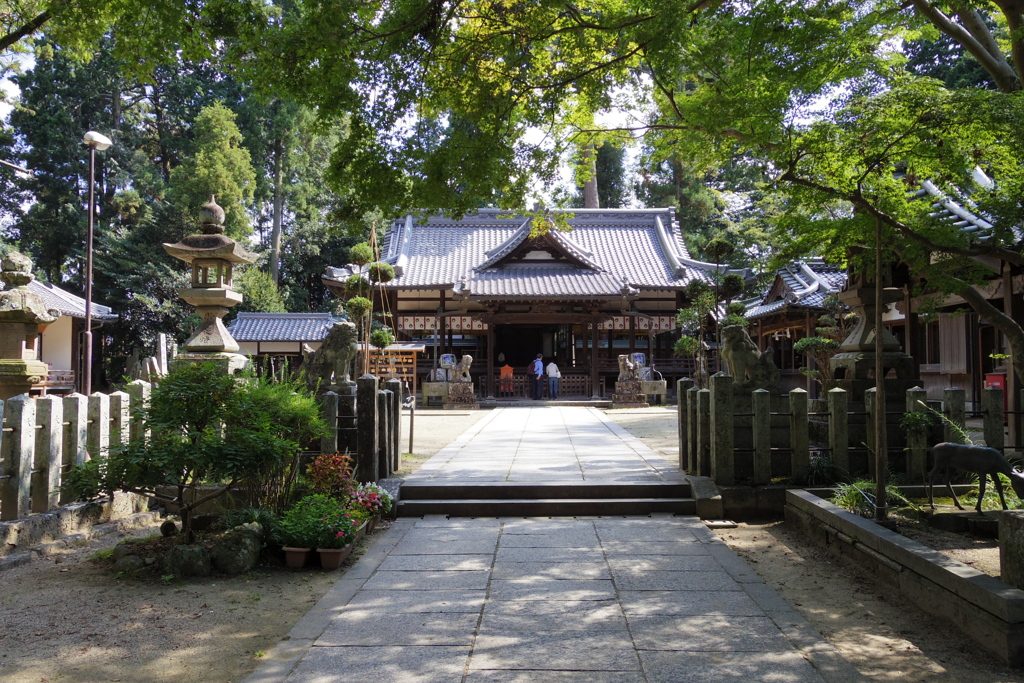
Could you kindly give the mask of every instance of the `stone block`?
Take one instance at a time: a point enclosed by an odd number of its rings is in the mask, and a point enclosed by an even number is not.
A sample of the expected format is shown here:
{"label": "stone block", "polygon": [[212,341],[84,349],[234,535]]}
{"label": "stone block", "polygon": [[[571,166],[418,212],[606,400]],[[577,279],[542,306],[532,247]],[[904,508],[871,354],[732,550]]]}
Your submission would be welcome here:
{"label": "stone block", "polygon": [[1011,510],[1002,512],[999,517],[1000,572],[1003,581],[1017,588],[1024,589],[1024,510]]}
{"label": "stone block", "polygon": [[202,545],[179,545],[171,547],[164,558],[163,569],[164,574],[172,574],[179,577],[198,576],[210,576],[212,568],[210,553]]}

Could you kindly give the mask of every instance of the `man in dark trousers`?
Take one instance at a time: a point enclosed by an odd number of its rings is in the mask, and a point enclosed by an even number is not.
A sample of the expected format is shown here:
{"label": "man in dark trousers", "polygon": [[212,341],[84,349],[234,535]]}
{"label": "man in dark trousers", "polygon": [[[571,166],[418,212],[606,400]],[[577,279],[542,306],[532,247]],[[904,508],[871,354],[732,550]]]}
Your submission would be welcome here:
{"label": "man in dark trousers", "polygon": [[537,354],[536,358],[531,364],[532,398],[535,400],[542,400],[544,367],[542,359],[542,354]]}

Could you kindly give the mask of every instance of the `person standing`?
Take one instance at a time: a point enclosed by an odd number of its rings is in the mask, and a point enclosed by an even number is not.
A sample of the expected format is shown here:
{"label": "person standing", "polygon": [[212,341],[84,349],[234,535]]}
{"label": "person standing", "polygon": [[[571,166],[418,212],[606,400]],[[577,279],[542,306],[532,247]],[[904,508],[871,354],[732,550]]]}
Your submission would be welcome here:
{"label": "person standing", "polygon": [[538,354],[531,365],[532,395],[533,400],[542,400],[544,367],[542,359],[542,354]]}
{"label": "person standing", "polygon": [[548,378],[548,391],[550,400],[557,400],[559,397],[559,381],[561,374],[557,364],[552,360],[546,367],[546,371]]}

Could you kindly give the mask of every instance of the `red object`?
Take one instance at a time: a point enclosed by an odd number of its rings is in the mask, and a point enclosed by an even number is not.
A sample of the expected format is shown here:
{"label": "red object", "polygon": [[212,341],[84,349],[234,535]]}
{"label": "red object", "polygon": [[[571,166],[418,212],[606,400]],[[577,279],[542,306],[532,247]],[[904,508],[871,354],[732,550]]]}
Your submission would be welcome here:
{"label": "red object", "polygon": [[1008,410],[1007,376],[1004,374],[989,373],[984,375],[984,385],[986,388],[991,387],[999,388],[1003,391],[1004,407],[1004,412]]}

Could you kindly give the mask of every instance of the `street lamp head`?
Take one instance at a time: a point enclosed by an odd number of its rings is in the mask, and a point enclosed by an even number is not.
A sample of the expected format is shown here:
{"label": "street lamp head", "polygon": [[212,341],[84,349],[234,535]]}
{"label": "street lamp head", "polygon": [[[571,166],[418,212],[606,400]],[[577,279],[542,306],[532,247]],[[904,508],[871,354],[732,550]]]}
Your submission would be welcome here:
{"label": "street lamp head", "polygon": [[95,131],[88,131],[83,138],[83,142],[88,146],[93,148],[98,151],[104,151],[112,145],[112,141],[107,137]]}

